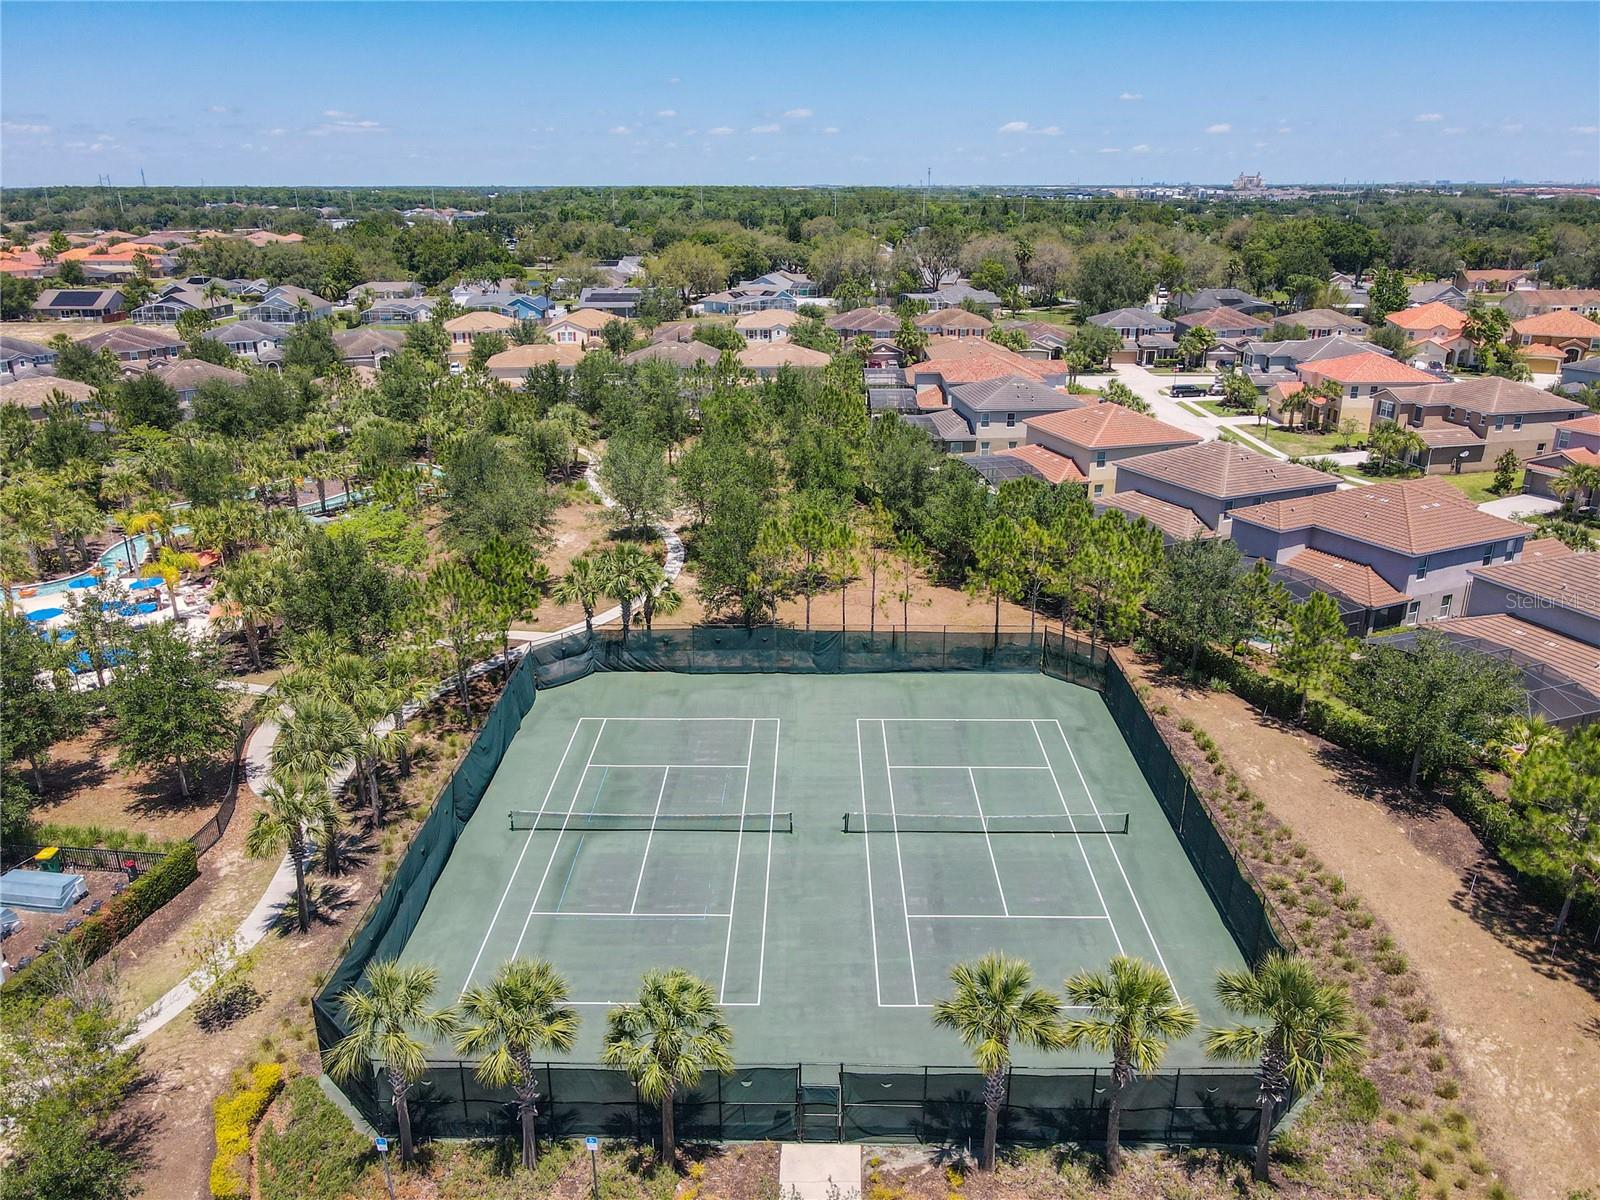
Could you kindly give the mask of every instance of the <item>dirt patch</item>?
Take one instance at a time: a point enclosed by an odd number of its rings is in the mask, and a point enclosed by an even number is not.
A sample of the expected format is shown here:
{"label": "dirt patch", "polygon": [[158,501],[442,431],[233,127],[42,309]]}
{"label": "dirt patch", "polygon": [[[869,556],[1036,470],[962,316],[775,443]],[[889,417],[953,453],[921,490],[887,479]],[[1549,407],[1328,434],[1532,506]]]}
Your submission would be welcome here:
{"label": "dirt patch", "polygon": [[1593,962],[1568,969],[1545,962],[1535,932],[1549,926],[1514,899],[1515,889],[1462,822],[1441,805],[1421,802],[1326,742],[1264,718],[1237,697],[1182,687],[1143,663],[1129,663],[1133,679],[1154,685],[1154,698],[1211,735],[1224,759],[1323,865],[1343,878],[1385,924],[1439,1009],[1439,1023],[1463,1078],[1467,1106],[1478,1120],[1488,1150],[1504,1167],[1515,1192],[1529,1200],[1555,1200],[1600,1179],[1600,1140],[1591,1135],[1600,1115],[1600,1006],[1574,972],[1586,969],[1593,979]]}
{"label": "dirt patch", "polygon": [[191,798],[179,799],[175,772],[169,769],[119,768],[109,722],[99,722],[73,738],[53,745],[44,775],[42,798],[31,815],[38,824],[143,834],[158,842],[174,842],[189,837],[214,814],[226,791],[229,777],[227,754],[220,756],[195,780],[191,773]]}
{"label": "dirt patch", "polygon": [[[549,545],[539,560],[549,569],[552,585],[564,575],[574,558],[599,552],[614,543],[609,531],[610,511],[596,502],[567,504],[556,511]],[[518,623],[512,627],[519,630],[545,632],[563,628],[583,621],[583,612],[580,606],[558,604],[547,594],[528,621]],[[596,612],[604,611],[616,604],[615,598],[605,598],[597,603]],[[665,555],[662,544],[658,539],[650,547],[659,557]]]}
{"label": "dirt patch", "polygon": [[897,1200],[1068,1200],[1091,1196],[1098,1200],[1149,1200],[1154,1197],[1182,1197],[1186,1200],[1235,1200],[1250,1193],[1249,1170],[1243,1163],[1212,1151],[1192,1150],[1179,1155],[1157,1151],[1125,1151],[1123,1170],[1115,1180],[1105,1180],[1097,1157],[1066,1151],[1003,1151],[993,1173],[976,1172],[971,1159],[913,1146],[866,1147],[865,1193],[869,1197],[893,1197]]}
{"label": "dirt patch", "polygon": [[82,875],[87,892],[85,896],[63,912],[55,913],[16,908],[12,909],[21,924],[5,937],[4,956],[13,969],[20,969],[45,950],[49,939],[71,932],[128,886],[129,876],[121,871],[71,870],[67,873]]}

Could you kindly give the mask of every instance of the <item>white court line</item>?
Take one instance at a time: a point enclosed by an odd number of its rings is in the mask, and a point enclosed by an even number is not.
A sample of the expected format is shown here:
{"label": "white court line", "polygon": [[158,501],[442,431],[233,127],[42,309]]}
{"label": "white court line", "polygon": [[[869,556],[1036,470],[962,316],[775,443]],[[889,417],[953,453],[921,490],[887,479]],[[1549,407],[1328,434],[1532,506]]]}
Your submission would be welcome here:
{"label": "white court line", "polygon": [[517,956],[546,881],[552,868],[563,838],[585,781],[596,749],[603,738],[608,718],[601,718],[600,730],[586,760],[584,768],[576,785],[562,824],[545,869],[530,903],[530,909],[523,923],[516,943],[509,957],[513,959]]}
{"label": "white court line", "polygon": [[[1176,982],[1168,969],[1142,907],[1114,844],[1109,846],[1122,878],[1163,971],[1167,976],[1175,996],[1181,1001]],[[1066,747],[1082,786],[1094,812],[1098,816],[1099,810],[1073,750],[1058,719],[1054,723]]]}
{"label": "white court line", "polygon": [[988,829],[988,823],[981,802],[980,796],[973,771],[969,768],[967,772],[984,835],[1002,907],[1003,916],[1010,917],[1009,908],[1005,895],[1001,878]]}
{"label": "white court line", "polygon": [[1103,921],[1110,920],[1108,916],[1100,914],[974,914],[918,913],[909,915],[912,920],[972,920],[995,921]]}
{"label": "white court line", "polygon": [[1048,766],[1016,765],[976,765],[954,764],[892,764],[887,764],[891,770],[944,770],[972,772],[976,770],[997,771],[1046,771]]}
{"label": "white court line", "polygon": [[773,770],[771,794],[769,800],[769,820],[767,854],[764,883],[761,946],[758,967],[758,981],[757,996],[754,1006],[761,1005],[764,986],[764,969],[767,941],[767,926],[770,898],[770,877],[774,845],[773,840],[775,831],[772,818],[775,814],[778,779],[778,762],[781,739],[781,718],[761,718],[773,720],[774,725]]}
{"label": "white court line", "polygon": [[[1119,955],[1124,953],[1123,945],[1107,905],[1080,834],[1073,833],[1092,883],[1116,943]],[[1065,813],[1070,817],[1071,812],[1053,767],[1050,768],[1050,777]],[[1029,722],[1035,734],[1041,753],[1048,765],[1050,761],[1035,721]]]}
{"label": "white court line", "polygon": [[[681,762],[666,763],[658,762],[628,762],[624,763],[604,762],[593,762],[592,767],[614,769],[717,769],[734,770],[747,769],[747,764],[732,763],[728,764],[713,763]],[[751,722],[758,719],[752,717]]]}
{"label": "white court line", "polygon": [[[638,1006],[638,997],[631,997],[625,1000],[568,1000],[564,1003],[575,1006],[606,1007],[611,1008],[615,1007]],[[759,1007],[759,1002],[740,1001],[722,1003],[719,1007]]]}
{"label": "white court line", "polygon": [[[478,966],[510,891],[514,884],[524,857],[531,843],[535,829],[531,829],[518,856],[501,897],[494,911],[483,939],[463,983],[460,994],[464,994]],[[586,718],[580,717],[575,724],[540,807],[539,814],[543,813],[566,761],[577,733]]]}
{"label": "white court line", "polygon": [[[917,984],[914,951],[909,914],[909,907],[894,795],[893,772],[886,772],[897,862],[908,946],[908,954],[914,1003],[920,1001]],[[889,762],[889,749],[886,724],[880,719],[880,730],[884,741],[885,762]]]}
{"label": "white court line", "polygon": [[736,906],[745,817],[747,805],[756,722],[752,717],[750,721],[750,731],[744,773],[744,780],[741,801],[740,826],[738,831],[729,902],[730,906],[728,928],[725,944],[724,959],[718,993],[718,1003],[722,1002],[725,996],[726,982],[730,958],[733,927],[732,914]]}
{"label": "white court line", "polygon": [[670,774],[670,767],[662,771],[662,778],[655,807],[652,816],[650,829],[648,834],[630,907],[630,912],[636,911],[643,880],[646,871],[656,825],[664,798],[664,794]]}
{"label": "white court line", "polygon": [[868,823],[864,773],[864,754],[861,733],[862,718],[856,718],[856,728],[858,747],[858,771],[860,783],[863,840],[866,862],[867,892],[875,982],[876,997],[878,1004],[882,1006],[881,978],[875,920],[875,895],[873,887]]}
{"label": "white court line", "polygon": [[616,911],[537,910],[529,915],[533,916],[553,918],[604,918],[682,920],[691,920],[726,919],[731,917],[731,913],[722,912],[684,913]]}
{"label": "white court line", "polygon": [[1025,718],[1021,717],[1009,718],[996,717],[980,718],[960,716],[961,717],[908,717],[864,718],[868,720],[876,720],[880,723],[907,723],[916,722],[957,724],[976,723],[1032,723],[1036,720],[1048,720],[1052,718]]}

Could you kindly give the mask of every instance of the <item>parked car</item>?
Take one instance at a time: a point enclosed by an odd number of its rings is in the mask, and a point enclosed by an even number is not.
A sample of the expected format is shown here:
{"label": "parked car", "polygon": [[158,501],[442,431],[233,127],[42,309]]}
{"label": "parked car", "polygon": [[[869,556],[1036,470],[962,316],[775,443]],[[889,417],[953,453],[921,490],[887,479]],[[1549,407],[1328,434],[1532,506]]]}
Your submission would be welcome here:
{"label": "parked car", "polygon": [[1195,384],[1173,384],[1170,389],[1170,395],[1175,398],[1186,397],[1202,397],[1206,395],[1205,389]]}

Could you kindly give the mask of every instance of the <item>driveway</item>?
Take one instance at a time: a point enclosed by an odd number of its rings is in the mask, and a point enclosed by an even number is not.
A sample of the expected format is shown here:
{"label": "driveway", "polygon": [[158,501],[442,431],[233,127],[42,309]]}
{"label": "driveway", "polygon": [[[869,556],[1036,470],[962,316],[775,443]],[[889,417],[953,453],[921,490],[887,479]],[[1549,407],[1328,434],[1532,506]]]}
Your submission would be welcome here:
{"label": "driveway", "polygon": [[1208,373],[1185,376],[1157,375],[1141,366],[1130,364],[1118,364],[1115,369],[1116,377],[1150,405],[1152,415],[1165,422],[1194,433],[1206,439],[1218,438],[1219,425],[1208,418],[1196,414],[1168,396],[1161,395],[1161,389],[1169,387],[1175,382],[1193,382],[1207,387],[1216,377]]}
{"label": "driveway", "polygon": [[1561,507],[1561,501],[1554,498],[1523,494],[1498,498],[1479,505],[1480,510],[1486,513],[1508,519],[1535,514],[1552,512]]}

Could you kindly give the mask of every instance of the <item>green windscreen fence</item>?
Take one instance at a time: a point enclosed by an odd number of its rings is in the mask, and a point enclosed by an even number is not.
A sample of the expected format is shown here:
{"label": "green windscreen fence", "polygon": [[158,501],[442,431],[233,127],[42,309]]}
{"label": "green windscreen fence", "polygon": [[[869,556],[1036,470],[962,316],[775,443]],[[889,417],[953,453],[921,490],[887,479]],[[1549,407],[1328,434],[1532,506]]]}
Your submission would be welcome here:
{"label": "green windscreen fence", "polygon": [[[857,631],[695,627],[623,635],[615,629],[553,640],[526,651],[385,889],[367,912],[334,972],[312,1002],[319,1044],[326,1051],[347,1032],[339,994],[360,982],[369,962],[399,957],[448,859],[540,690],[606,671],[858,673],[914,671],[1039,672],[1100,691],[1187,854],[1248,961],[1286,943],[1247,871],[1236,861],[1120,669],[1102,647],[1049,631]],[[709,1077],[677,1106],[677,1124],[683,1137],[734,1140],[831,1138],[965,1144],[982,1132],[981,1076],[960,1067],[743,1066],[729,1077]],[[1247,1147],[1256,1140],[1256,1091],[1252,1072],[1207,1069],[1165,1071],[1138,1079],[1124,1096],[1123,1137],[1129,1141]],[[1092,1069],[1014,1070],[1009,1079],[1000,1135],[1017,1143],[1093,1142],[1104,1136],[1106,1074]],[[648,1139],[658,1119],[622,1072],[599,1066],[553,1063],[541,1068],[541,1130],[558,1137],[589,1134]],[[430,1136],[483,1136],[512,1133],[517,1125],[512,1092],[483,1085],[469,1061],[432,1061],[409,1097],[417,1128]],[[394,1132],[392,1100],[384,1074],[375,1069],[340,1085],[354,1106],[376,1129]]]}

